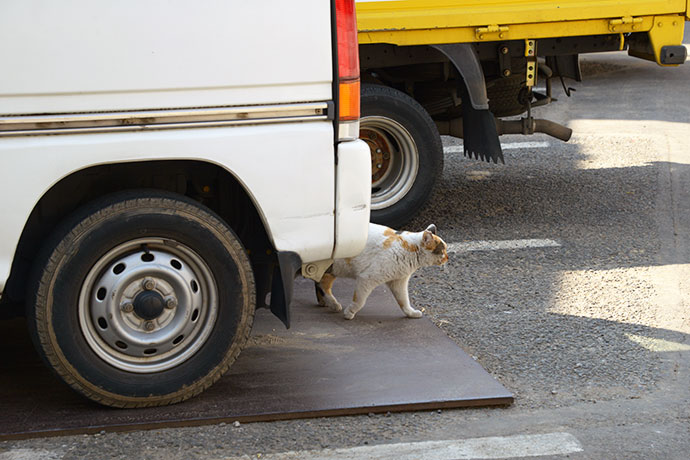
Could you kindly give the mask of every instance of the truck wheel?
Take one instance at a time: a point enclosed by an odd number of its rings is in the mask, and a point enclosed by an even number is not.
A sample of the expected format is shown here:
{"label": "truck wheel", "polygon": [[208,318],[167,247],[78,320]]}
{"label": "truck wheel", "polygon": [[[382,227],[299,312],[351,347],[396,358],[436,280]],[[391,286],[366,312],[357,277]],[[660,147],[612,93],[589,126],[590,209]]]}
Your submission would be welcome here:
{"label": "truck wheel", "polygon": [[372,174],[371,221],[395,227],[402,225],[416,215],[429,198],[443,166],[443,149],[436,125],[421,105],[403,92],[387,87],[375,85],[364,85],[361,92],[362,115],[360,121],[360,138],[368,144],[371,150]]}
{"label": "truck wheel", "polygon": [[112,195],[80,209],[57,230],[43,249],[29,286],[28,323],[39,353],[66,383],[85,396],[102,404],[117,407],[158,406],[182,401],[200,393],[220,378],[236,358],[248,339],[255,311],[255,288],[252,270],[244,248],[236,236],[212,211],[185,197],[173,194],[144,191]]}

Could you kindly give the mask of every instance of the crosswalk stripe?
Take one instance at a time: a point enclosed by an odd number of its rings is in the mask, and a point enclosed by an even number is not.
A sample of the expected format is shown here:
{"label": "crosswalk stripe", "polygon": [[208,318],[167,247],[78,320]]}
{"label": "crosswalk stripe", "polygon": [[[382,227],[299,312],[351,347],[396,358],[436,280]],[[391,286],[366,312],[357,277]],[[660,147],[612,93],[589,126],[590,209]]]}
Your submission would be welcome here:
{"label": "crosswalk stripe", "polygon": [[559,242],[549,239],[519,239],[517,240],[480,241],[473,241],[458,243],[449,243],[446,251],[455,253],[464,252],[479,251],[502,250],[510,250],[536,248],[559,247],[563,246]]}
{"label": "crosswalk stripe", "polygon": [[292,451],[274,454],[248,455],[237,457],[228,457],[224,460],[374,460],[452,460],[475,459],[506,459],[518,457],[528,457],[550,455],[564,455],[583,451],[579,442],[572,434],[560,432],[555,433],[498,437],[487,437],[458,440],[416,442],[345,448],[307,451]]}
{"label": "crosswalk stripe", "polygon": [[[512,143],[502,143],[501,146],[503,150],[535,149],[536,148],[546,148],[550,147],[550,142],[514,142]],[[445,146],[444,149],[444,153],[463,153],[465,148],[461,145]]]}

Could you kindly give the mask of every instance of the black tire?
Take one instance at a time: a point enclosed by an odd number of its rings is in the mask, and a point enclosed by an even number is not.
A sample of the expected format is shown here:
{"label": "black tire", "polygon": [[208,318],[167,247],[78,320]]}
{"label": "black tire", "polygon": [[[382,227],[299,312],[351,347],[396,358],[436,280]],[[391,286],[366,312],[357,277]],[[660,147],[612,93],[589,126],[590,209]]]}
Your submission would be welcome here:
{"label": "black tire", "polygon": [[45,245],[35,266],[28,294],[27,313],[30,331],[39,353],[53,370],[71,387],[91,400],[113,407],[159,406],[183,401],[202,392],[220,378],[234,361],[247,341],[253,320],[255,307],[255,289],[253,273],[245,251],[237,236],[209,209],[180,195],[153,191],[137,191],[108,196],[82,208],[64,222]]}
{"label": "black tire", "polygon": [[489,98],[489,109],[495,117],[506,117],[519,115],[523,113],[527,110],[527,89],[524,78],[524,71],[522,75],[518,75],[507,78],[500,78],[494,81],[491,85],[487,87],[487,94]]}
{"label": "black tire", "polygon": [[372,202],[371,221],[394,227],[398,227],[406,223],[420,211],[429,198],[443,168],[443,148],[436,125],[422,106],[403,92],[388,87],[375,85],[363,85],[361,93],[361,103],[360,138],[370,146],[372,157]]}

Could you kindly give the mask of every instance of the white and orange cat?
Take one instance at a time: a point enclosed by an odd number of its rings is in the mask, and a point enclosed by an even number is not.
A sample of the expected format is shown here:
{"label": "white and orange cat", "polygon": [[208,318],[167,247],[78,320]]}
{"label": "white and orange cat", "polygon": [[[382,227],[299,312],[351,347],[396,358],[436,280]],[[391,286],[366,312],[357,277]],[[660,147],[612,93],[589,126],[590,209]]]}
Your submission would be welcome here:
{"label": "white and orange cat", "polygon": [[421,232],[402,232],[372,223],[369,227],[368,239],[364,250],[356,257],[336,260],[316,285],[316,292],[319,305],[328,307],[337,313],[343,310],[341,305],[332,293],[332,286],[336,277],[355,278],[355,290],[351,304],[343,311],[344,319],[352,319],[363,307],[369,295],[377,286],[386,283],[405,315],[410,318],[419,318],[423,313],[411,306],[408,293],[408,282],[413,273],[421,267],[436,265],[440,266],[448,261],[447,245],[440,237],[436,236],[436,227],[432,224]]}

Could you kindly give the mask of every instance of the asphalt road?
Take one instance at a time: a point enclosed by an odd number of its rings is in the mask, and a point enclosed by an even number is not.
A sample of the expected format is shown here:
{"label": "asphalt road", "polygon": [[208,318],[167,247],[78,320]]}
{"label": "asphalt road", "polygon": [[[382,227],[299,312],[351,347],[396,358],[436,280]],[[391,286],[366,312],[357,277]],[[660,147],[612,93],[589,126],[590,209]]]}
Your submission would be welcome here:
{"label": "asphalt road", "polygon": [[[152,459],[303,458],[501,458],[546,454],[537,458],[687,459],[690,446],[690,102],[690,64],[669,70],[613,52],[583,58],[584,82],[570,84],[578,90],[570,100],[556,89],[557,104],[536,111],[535,116],[565,122],[576,132],[568,144],[544,136],[506,137],[506,165],[493,165],[465,159],[452,148],[459,141],[447,138],[446,169],[430,206],[409,226],[415,231],[435,222],[442,237],[456,248],[446,270],[431,268],[418,272],[411,286],[412,301],[517,397],[509,408],[455,410],[213,426],[0,442],[0,459],[148,458]],[[535,240],[518,249],[503,249],[493,241]],[[482,250],[466,251],[468,242],[487,242]],[[274,453],[315,450],[277,457]]]}

